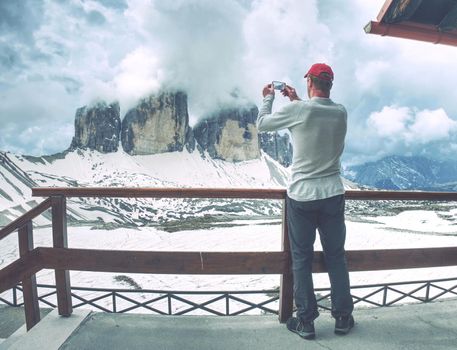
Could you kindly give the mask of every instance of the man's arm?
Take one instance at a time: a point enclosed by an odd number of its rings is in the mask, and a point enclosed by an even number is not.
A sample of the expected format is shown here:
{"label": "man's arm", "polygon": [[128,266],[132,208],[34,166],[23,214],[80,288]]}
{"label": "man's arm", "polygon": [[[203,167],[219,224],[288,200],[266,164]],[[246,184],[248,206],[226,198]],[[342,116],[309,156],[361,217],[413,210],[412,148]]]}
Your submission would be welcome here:
{"label": "man's arm", "polygon": [[264,97],[262,106],[261,106],[257,120],[257,131],[262,132],[275,131],[288,128],[298,124],[297,111],[298,107],[297,102],[293,102],[283,108],[277,112],[271,113],[274,96],[273,94],[269,94]]}
{"label": "man's arm", "polygon": [[283,95],[284,96],[289,98],[291,100],[289,101],[301,100],[298,96],[296,92],[295,88],[292,87],[288,85],[286,85],[286,87],[281,92]]}

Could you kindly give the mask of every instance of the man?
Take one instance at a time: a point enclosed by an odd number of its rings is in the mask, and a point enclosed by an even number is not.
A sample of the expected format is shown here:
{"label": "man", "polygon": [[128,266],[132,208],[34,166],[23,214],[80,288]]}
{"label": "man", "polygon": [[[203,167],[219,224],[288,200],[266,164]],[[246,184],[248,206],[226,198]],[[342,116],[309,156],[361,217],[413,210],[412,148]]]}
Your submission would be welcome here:
{"label": "man", "polygon": [[263,88],[264,100],[257,119],[258,132],[264,132],[288,129],[292,135],[293,151],[293,159],[289,184],[287,192],[287,220],[289,232],[294,282],[294,297],[297,310],[296,317],[291,317],[287,322],[288,329],[306,339],[315,339],[314,320],[319,316],[312,278],[312,263],[314,252],[313,248],[317,228],[319,232],[331,284],[332,315],[335,319],[335,334],[347,334],[354,325],[353,310],[353,302],[350,293],[349,275],[347,270],[344,246],[346,233],[344,218],[344,210],[345,204],[343,183],[340,177],[340,157],[343,151],[347,125],[347,112],[341,104],[334,103],[330,98],[334,75],[331,67],[322,63],[313,64],[305,76],[309,101],[301,101],[297,95],[295,89],[287,85],[282,91],[283,95],[289,97],[291,103],[275,113],[271,113],[275,92],[271,83]]}

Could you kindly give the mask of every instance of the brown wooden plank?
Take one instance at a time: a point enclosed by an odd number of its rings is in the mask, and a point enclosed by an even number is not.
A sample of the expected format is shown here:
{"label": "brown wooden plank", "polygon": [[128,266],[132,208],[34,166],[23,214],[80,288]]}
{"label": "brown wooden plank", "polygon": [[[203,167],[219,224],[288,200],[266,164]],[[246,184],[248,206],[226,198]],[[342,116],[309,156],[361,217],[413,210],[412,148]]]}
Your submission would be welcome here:
{"label": "brown wooden plank", "polygon": [[[53,242],[54,248],[65,248],[68,246],[67,241],[67,228],[66,205],[66,199],[62,196],[51,196],[52,208],[52,220]],[[70,316],[72,312],[72,303],[69,271],[61,266],[56,266],[55,271],[56,289],[59,315],[64,316]]]}
{"label": "brown wooden plank", "polygon": [[368,271],[398,269],[423,268],[430,267],[457,266],[457,247],[441,247],[439,248],[399,249],[385,250],[370,250],[348,251],[347,254],[348,267],[350,271]]}
{"label": "brown wooden plank", "polygon": [[54,269],[58,268],[70,270],[107,272],[119,272],[165,274],[280,274],[284,270],[287,258],[283,252],[165,252],[131,251],[99,250],[52,248],[39,248],[43,258],[44,268]]}
{"label": "brown wooden plank", "polygon": [[[35,196],[57,196],[62,195],[68,197],[120,197],[143,198],[229,198],[252,199],[284,199],[286,195],[286,190],[280,189],[264,189],[200,188],[187,189],[179,188],[58,188],[55,187],[51,188],[33,188],[31,193]],[[411,191],[380,191],[348,190],[345,195],[346,199],[353,200],[420,200],[457,201],[457,192],[433,192]]]}
{"label": "brown wooden plank", "polygon": [[41,259],[39,255],[39,248],[35,248],[35,249],[25,256],[11,263],[0,270],[0,293],[12,288],[25,278],[37,272],[42,269],[41,263]]}
{"label": "brown wooden plank", "polygon": [[68,197],[119,197],[142,198],[233,198],[266,199],[283,199],[285,195],[285,190],[281,189],[258,189],[218,188],[132,188],[124,187],[120,188],[112,187],[98,187],[62,188],[53,187],[49,188],[42,187],[38,188],[32,188],[32,196],[55,196],[60,195]]}
{"label": "brown wooden plank", "polygon": [[282,246],[282,251],[288,256],[287,263],[285,270],[281,275],[280,280],[280,292],[279,315],[279,322],[284,323],[292,316],[293,310],[293,276],[291,266],[290,244],[288,232],[287,215],[287,204],[286,200],[283,201],[282,224],[282,238],[281,242]]}
{"label": "brown wooden plank", "polygon": [[[160,252],[138,251],[97,250],[81,249],[54,248],[38,248],[42,257],[43,268],[88,271],[111,272],[149,273],[160,274],[281,274],[289,269],[288,264],[289,255],[284,252]],[[350,271],[366,271],[419,268],[428,267],[451,266],[457,265],[457,247],[434,248],[347,251],[348,267]],[[315,252],[313,267],[313,273],[327,272],[323,252]]]}
{"label": "brown wooden plank", "polygon": [[354,190],[346,191],[345,198],[349,200],[419,200],[442,201],[457,201],[457,192],[432,192],[410,191],[376,191]]}
{"label": "brown wooden plank", "polygon": [[50,198],[48,198],[42,202],[38,205],[29,211],[10,223],[0,230],[0,240],[7,236],[12,232],[17,230],[39,215],[43,213],[43,212],[51,207],[51,202]]}
{"label": "brown wooden plank", "polygon": [[[39,308],[37,287],[36,280],[36,275],[32,274],[22,279],[23,293],[24,304],[26,323],[27,330],[29,330],[40,321],[40,312]],[[28,223],[19,229],[18,235],[20,256],[24,257],[30,253],[33,249],[33,228],[32,223],[30,220]]]}

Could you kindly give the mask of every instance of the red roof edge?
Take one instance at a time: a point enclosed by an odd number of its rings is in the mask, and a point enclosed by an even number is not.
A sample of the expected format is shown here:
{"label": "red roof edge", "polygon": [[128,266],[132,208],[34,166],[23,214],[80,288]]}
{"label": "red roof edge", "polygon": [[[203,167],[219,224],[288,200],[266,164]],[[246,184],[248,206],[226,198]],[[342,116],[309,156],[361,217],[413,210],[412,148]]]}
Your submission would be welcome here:
{"label": "red roof edge", "polygon": [[434,26],[430,26],[409,24],[388,24],[372,21],[370,21],[364,28],[365,32],[369,34],[375,34],[383,36],[388,36],[428,42],[436,44],[440,44],[453,46],[457,46],[457,31],[449,32],[439,32]]}

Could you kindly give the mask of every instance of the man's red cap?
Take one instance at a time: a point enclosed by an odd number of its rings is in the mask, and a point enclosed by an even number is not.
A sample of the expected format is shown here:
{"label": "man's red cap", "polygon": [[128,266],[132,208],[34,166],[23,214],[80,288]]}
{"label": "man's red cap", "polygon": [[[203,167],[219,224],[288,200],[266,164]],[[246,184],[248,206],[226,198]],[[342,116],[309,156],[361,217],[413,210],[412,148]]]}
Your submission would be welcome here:
{"label": "man's red cap", "polygon": [[[323,63],[316,63],[315,65],[314,63],[304,77],[306,78],[309,74],[310,75],[314,76],[323,80],[332,81],[333,81],[334,77],[334,74],[330,66],[327,65]],[[322,73],[328,73],[326,74],[325,74],[321,76]]]}

